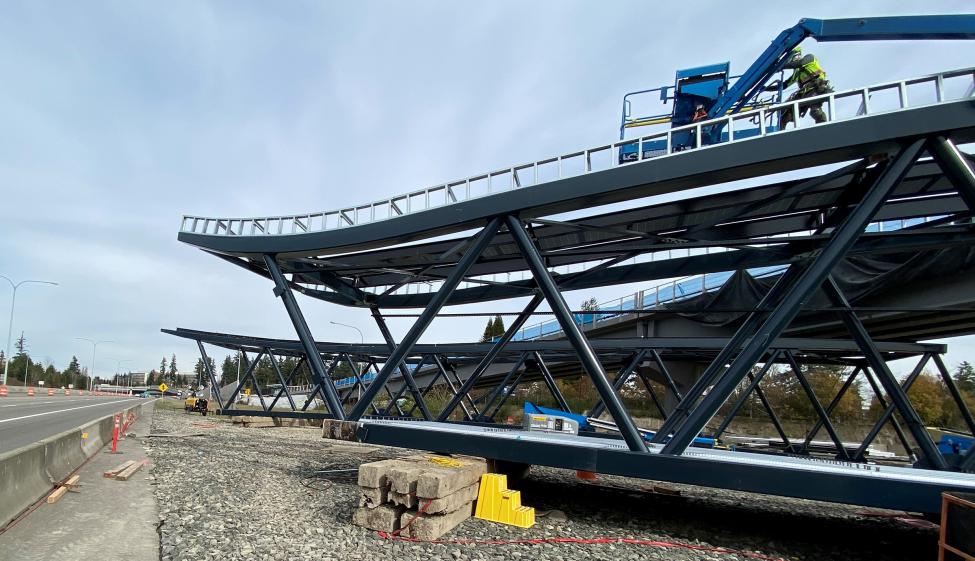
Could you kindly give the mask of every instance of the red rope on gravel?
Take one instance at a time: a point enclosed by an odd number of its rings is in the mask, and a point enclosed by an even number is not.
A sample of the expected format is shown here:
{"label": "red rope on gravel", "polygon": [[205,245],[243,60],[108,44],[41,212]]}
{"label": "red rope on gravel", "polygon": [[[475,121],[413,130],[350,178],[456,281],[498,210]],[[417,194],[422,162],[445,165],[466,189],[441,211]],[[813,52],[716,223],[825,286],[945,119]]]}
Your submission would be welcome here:
{"label": "red rope on gravel", "polygon": [[449,545],[537,545],[549,543],[567,543],[588,545],[599,544],[622,544],[648,546],[669,549],[681,549],[733,555],[767,561],[787,561],[783,558],[770,556],[758,553],[728,548],[707,546],[634,538],[617,538],[611,537],[583,538],[561,537],[505,540],[472,540],[464,539],[427,541],[398,535],[401,530],[391,533],[378,530],[377,534],[384,539],[421,543],[427,543]]}

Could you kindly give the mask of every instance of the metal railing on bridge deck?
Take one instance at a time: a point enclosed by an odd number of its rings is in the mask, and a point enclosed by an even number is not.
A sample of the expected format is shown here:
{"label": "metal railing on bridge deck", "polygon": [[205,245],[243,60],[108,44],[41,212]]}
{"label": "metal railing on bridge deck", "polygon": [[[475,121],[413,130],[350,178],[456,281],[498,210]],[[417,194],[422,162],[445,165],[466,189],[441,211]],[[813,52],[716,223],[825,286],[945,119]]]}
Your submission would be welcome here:
{"label": "metal railing on bridge deck", "polygon": [[[677,156],[687,151],[743,141],[775,134],[787,134],[795,129],[819,125],[801,125],[798,118],[794,119],[795,128],[782,131],[766,125],[782,112],[791,110],[797,117],[805,107],[821,103],[827,116],[827,123],[970,98],[975,92],[975,67],[846,90],[769,106],[670,129],[634,139],[627,139],[482,174],[370,203],[333,210],[295,215],[244,218],[183,216],[179,232],[220,236],[250,236],[289,235],[345,228],[423,211],[513,189],[522,188],[653,159]],[[638,146],[638,159],[621,163],[617,159],[622,148]],[[692,145],[675,144],[675,134],[683,138],[692,133]],[[721,131],[717,138],[709,138],[708,131]]]}

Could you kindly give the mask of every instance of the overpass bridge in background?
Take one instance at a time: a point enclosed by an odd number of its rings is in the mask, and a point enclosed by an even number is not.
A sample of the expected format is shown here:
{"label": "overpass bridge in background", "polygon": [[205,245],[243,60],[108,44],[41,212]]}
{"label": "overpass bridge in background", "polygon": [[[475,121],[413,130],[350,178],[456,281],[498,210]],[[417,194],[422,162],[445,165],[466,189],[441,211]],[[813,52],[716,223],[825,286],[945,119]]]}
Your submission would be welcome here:
{"label": "overpass bridge in background", "polygon": [[[764,107],[691,125],[728,130],[717,142],[676,151],[672,138],[679,128],[506,168],[359,206],[301,215],[248,218],[184,217],[178,239],[270,281],[295,326],[297,341],[181,329],[163,331],[196,341],[204,358],[207,344],[271,357],[280,386],[287,387],[297,371],[282,372],[274,356],[299,356],[326,411],[310,412],[282,389],[273,399],[290,403],[286,411],[265,405],[258,411],[233,409],[234,398],[217,397],[224,414],[326,417],[353,423],[361,441],[709,486],[916,511],[936,512],[942,490],[975,491],[975,453],[952,464],[936,449],[906,391],[928,363],[940,372],[973,435],[975,423],[940,359],[945,346],[921,342],[936,337],[972,333],[975,182],[972,157],[958,147],[975,141],[975,69],[966,69],[829,94],[823,98],[828,122],[783,131],[768,129],[764,123],[791,105]],[[690,445],[742,383],[754,391],[772,363],[793,370],[820,419],[792,456],[698,449]],[[606,411],[621,436],[535,434],[496,424],[470,393],[480,385],[495,402],[520,381],[542,379],[558,400],[554,378],[569,366],[589,376],[600,397],[587,411]],[[852,453],[840,442],[828,414],[835,404],[820,404],[801,371],[808,363],[852,366],[848,384],[863,374],[887,409],[878,426],[891,425],[919,461],[913,468],[866,463],[860,449]],[[512,298],[528,300],[500,340],[487,343],[417,343],[426,328],[448,306]],[[703,289],[687,298],[635,297],[631,309],[607,310],[599,321],[571,311],[562,291],[683,277]],[[385,337],[381,343],[315,342],[295,294],[340,305],[369,309]],[[614,389],[648,368],[673,396],[662,429],[645,440]],[[331,370],[343,362],[367,364],[373,375],[344,389],[331,381]],[[384,312],[422,307],[415,323],[399,342],[387,330]],[[421,381],[446,378],[453,397],[441,408],[430,410]],[[825,461],[809,451],[809,440],[822,428],[835,444],[838,460]],[[526,324],[543,301],[548,304],[562,335]],[[917,363],[909,379],[899,384],[886,362],[911,358]],[[618,153],[636,142],[637,160],[620,163]],[[809,178],[784,180],[777,174],[808,169]],[[409,395],[413,411],[401,411],[395,396]],[[690,196],[689,189],[713,187],[713,194]],[[604,205],[624,202],[625,210],[605,210]],[[659,203],[660,194],[679,198]]]}

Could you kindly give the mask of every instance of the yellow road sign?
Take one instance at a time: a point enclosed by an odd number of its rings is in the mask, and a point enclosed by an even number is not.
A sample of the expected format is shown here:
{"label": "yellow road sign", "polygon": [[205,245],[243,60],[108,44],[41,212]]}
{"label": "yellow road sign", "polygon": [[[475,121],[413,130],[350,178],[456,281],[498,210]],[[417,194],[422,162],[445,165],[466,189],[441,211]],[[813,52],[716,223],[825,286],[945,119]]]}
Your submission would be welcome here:
{"label": "yellow road sign", "polygon": [[251,395],[251,390],[248,386],[248,388],[245,388],[244,391],[245,396],[249,397],[250,393]]}
{"label": "yellow road sign", "polygon": [[168,388],[167,384],[163,383],[161,383],[158,387],[159,391],[162,392],[166,392]]}

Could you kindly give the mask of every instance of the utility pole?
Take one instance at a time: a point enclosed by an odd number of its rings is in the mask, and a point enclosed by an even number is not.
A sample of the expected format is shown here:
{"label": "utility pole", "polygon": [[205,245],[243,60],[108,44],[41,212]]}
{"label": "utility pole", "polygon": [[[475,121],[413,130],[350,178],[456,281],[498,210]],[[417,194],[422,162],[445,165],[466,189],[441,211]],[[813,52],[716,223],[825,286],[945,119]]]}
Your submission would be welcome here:
{"label": "utility pole", "polygon": [[7,343],[6,348],[5,363],[3,372],[0,376],[0,386],[6,385],[7,381],[10,359],[10,351],[14,312],[17,290],[21,285],[29,283],[47,284],[57,286],[58,283],[49,281],[37,280],[30,279],[21,281],[16,283],[4,275],[0,275],[0,277],[7,281],[11,286],[13,290],[9,318]]}
{"label": "utility pole", "polygon": [[95,375],[94,370],[96,352],[98,344],[105,343],[114,343],[114,341],[108,340],[96,340],[80,337],[76,337],[76,339],[86,341],[93,344],[92,356],[89,371],[89,381],[88,390],[90,391],[93,387]]}

